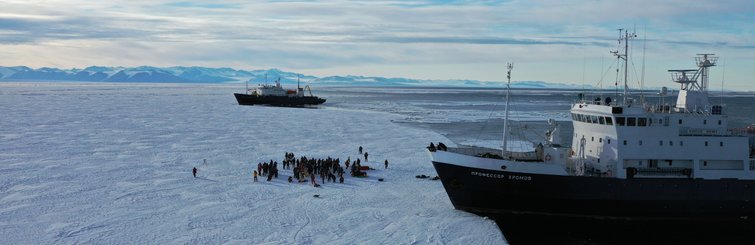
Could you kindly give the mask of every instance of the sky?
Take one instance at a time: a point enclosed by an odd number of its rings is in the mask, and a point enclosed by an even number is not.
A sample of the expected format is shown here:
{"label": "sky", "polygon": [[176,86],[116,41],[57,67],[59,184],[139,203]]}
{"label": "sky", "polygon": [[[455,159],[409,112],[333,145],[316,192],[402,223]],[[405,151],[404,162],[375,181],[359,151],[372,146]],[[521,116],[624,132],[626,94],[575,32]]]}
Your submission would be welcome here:
{"label": "sky", "polygon": [[73,0],[59,1],[5,0],[0,3],[0,66],[24,65],[34,67],[83,68],[89,66],[190,66],[229,67],[239,69],[264,69],[275,68],[317,76],[352,75],[413,78],[418,79],[467,79],[487,81],[505,81],[506,63],[514,62],[513,80],[583,84],[612,89],[616,80],[617,59],[609,52],[618,49],[619,28],[626,28],[638,35],[632,42],[629,87],[640,87],[645,66],[644,87],[677,87],[666,70],[695,68],[694,55],[701,53],[712,53],[719,57],[718,66],[711,70],[711,89],[725,87],[732,90],[755,90],[755,2],[748,0],[671,0],[667,1],[647,0],[615,1],[588,0],[434,1],[249,1],[116,0],[108,1]]}

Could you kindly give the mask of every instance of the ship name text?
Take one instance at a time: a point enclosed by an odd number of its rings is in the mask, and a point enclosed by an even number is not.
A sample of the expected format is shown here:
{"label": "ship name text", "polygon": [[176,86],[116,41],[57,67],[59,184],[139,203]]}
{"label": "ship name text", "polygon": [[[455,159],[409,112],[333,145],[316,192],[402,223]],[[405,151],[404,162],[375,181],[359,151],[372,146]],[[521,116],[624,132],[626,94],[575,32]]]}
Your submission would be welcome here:
{"label": "ship name text", "polygon": [[508,175],[496,173],[488,173],[472,171],[471,174],[473,176],[477,176],[489,178],[504,179],[512,180],[517,181],[529,181],[533,180],[531,176],[513,175]]}

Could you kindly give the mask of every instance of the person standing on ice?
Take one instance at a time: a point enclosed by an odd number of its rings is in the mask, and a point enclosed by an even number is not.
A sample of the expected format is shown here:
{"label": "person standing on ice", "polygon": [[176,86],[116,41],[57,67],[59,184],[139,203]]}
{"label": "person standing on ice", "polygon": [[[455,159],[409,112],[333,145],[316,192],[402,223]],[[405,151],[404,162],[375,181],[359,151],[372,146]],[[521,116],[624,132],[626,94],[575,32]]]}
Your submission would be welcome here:
{"label": "person standing on ice", "polygon": [[258,178],[257,175],[258,177],[258,173],[255,169],[255,171],[253,171],[253,182],[257,182]]}
{"label": "person standing on ice", "polygon": [[362,154],[363,150],[363,147],[361,146],[359,146],[358,151],[359,149],[359,154]]}
{"label": "person standing on ice", "polygon": [[368,162],[368,154],[369,153],[365,152],[364,153],[365,162]]}
{"label": "person standing on ice", "polygon": [[388,166],[388,160],[386,159],[384,163],[385,167],[386,170]]}
{"label": "person standing on ice", "polygon": [[194,177],[196,178],[196,175],[198,171],[196,167],[193,167],[192,172]]}
{"label": "person standing on ice", "polygon": [[315,181],[316,179],[315,175],[314,174],[310,174],[311,181],[314,187],[317,187],[318,186]]}

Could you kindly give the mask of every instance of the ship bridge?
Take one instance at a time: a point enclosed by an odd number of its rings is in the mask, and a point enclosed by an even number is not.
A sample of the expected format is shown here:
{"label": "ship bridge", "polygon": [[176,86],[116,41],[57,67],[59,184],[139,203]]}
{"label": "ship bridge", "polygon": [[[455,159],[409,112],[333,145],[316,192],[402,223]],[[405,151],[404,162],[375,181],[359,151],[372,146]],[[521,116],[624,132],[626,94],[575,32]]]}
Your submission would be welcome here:
{"label": "ship bridge", "polygon": [[[583,96],[571,107],[571,115],[574,127],[571,156],[574,161],[583,162],[586,174],[624,178],[660,177],[679,178],[704,178],[708,179],[733,178],[755,178],[755,163],[749,159],[750,145],[746,136],[729,130],[727,126],[727,118],[721,105],[711,105],[708,99],[708,68],[715,65],[715,58],[710,54],[703,54],[696,60],[700,69],[671,70],[673,81],[680,85],[675,104],[662,104],[651,105],[643,102],[634,105],[632,99],[625,99],[621,102],[609,97],[587,99]],[[666,97],[667,90],[663,89],[660,94]]]}

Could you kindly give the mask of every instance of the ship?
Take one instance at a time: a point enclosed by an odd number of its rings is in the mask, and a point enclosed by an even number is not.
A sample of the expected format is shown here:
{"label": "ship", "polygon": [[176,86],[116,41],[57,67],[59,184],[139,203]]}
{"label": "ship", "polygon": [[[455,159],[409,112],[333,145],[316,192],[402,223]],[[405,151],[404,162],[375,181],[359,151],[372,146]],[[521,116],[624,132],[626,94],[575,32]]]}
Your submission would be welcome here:
{"label": "ship", "polygon": [[312,94],[309,84],[302,88],[297,80],[297,90],[287,90],[282,87],[279,79],[275,81],[275,85],[265,84],[261,84],[253,89],[249,89],[247,84],[246,94],[234,93],[234,95],[239,105],[266,105],[292,107],[299,107],[323,104],[327,100],[313,95]]}
{"label": "ship", "polygon": [[[562,145],[558,125],[552,120],[546,132],[547,140],[538,143],[532,151],[516,152],[506,150],[507,124],[503,125],[503,147],[499,149],[469,146],[448,147],[444,144],[431,144],[428,149],[433,165],[454,208],[494,219],[505,237],[511,244],[536,243],[641,243],[755,243],[755,238],[749,235],[755,226],[755,127],[728,129],[726,112],[723,104],[712,104],[709,98],[709,69],[716,65],[717,59],[713,54],[700,54],[694,59],[698,69],[670,70],[674,82],[678,84],[675,103],[651,104],[643,100],[632,100],[627,84],[628,42],[635,34],[620,31],[619,43],[623,43],[623,52],[612,52],[624,64],[624,90],[622,99],[602,98],[580,94],[570,108],[573,130],[571,146]],[[506,123],[508,119],[509,88],[506,97]],[[510,85],[512,67],[509,63],[507,76]],[[665,86],[660,92],[661,96],[668,96]]]}

